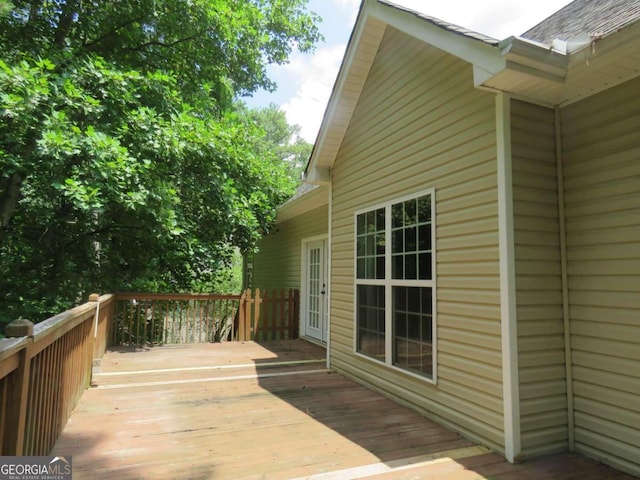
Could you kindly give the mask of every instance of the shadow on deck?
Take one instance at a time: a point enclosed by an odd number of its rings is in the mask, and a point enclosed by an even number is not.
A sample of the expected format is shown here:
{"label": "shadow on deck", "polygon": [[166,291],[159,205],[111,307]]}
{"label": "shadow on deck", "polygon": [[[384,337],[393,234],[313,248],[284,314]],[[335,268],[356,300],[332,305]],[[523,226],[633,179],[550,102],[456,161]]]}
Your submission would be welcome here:
{"label": "shadow on deck", "polygon": [[495,478],[502,479],[625,479],[630,477],[578,455],[562,454],[516,465],[413,412],[325,368],[325,350],[302,340],[261,343],[254,342],[193,345],[111,350],[102,358],[101,373],[94,375],[93,387],[85,393],[51,454],[73,456],[73,479],[290,479],[294,478],[337,479],[359,478],[394,479],[426,478],[453,479]]}

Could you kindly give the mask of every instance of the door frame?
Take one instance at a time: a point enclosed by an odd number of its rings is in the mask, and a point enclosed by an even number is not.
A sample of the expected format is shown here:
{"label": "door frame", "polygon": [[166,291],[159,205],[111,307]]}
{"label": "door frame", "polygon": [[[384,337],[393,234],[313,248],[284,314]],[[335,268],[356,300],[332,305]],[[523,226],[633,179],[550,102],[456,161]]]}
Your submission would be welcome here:
{"label": "door frame", "polygon": [[324,264],[325,277],[327,278],[326,285],[327,292],[326,297],[326,310],[325,315],[328,320],[324,324],[326,340],[321,342],[325,346],[328,342],[329,314],[329,298],[328,294],[329,282],[328,280],[330,275],[329,268],[329,258],[330,253],[329,248],[328,235],[324,234],[304,238],[301,243],[301,276],[300,283],[301,287],[300,292],[300,323],[299,327],[300,335],[311,340],[320,342],[322,341],[307,335],[307,317],[308,311],[307,307],[308,253],[308,247],[310,243],[325,241]]}

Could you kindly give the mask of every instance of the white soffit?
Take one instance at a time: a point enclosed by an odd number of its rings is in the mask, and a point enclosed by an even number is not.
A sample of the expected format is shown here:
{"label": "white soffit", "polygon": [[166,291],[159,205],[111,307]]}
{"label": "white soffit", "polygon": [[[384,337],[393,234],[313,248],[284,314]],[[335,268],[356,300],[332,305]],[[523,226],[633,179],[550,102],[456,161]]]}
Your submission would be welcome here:
{"label": "white soffit", "polygon": [[316,186],[303,194],[291,199],[282,205],[277,210],[277,214],[276,223],[280,223],[312,210],[328,204],[328,188],[325,186]]}
{"label": "white soffit", "polygon": [[[506,60],[506,69],[493,76],[488,75],[476,86],[507,92],[515,97],[535,103],[550,106],[565,106],[632,79],[640,75],[640,20],[602,38],[593,38],[586,43],[583,39],[577,43],[578,48],[572,47],[571,41],[566,42],[568,53],[562,53],[550,47],[520,38],[508,39],[502,42],[506,44],[512,41],[514,45],[503,48],[503,54]],[[553,46],[561,46],[561,42],[555,42]]]}

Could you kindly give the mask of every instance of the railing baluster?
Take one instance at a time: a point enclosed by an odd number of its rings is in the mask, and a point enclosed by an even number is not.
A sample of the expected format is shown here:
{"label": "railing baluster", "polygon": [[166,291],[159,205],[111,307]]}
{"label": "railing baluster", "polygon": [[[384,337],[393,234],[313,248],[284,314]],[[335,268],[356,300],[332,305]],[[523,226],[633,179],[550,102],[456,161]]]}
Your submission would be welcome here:
{"label": "railing baluster", "polygon": [[164,326],[163,332],[164,338],[164,343],[166,344],[170,343],[169,338],[169,319],[170,305],[170,301],[165,301],[164,304],[164,320],[163,318]]}
{"label": "railing baluster", "polygon": [[286,306],[286,315],[288,326],[289,339],[295,338],[294,333],[295,326],[293,316],[294,311],[293,304],[293,291],[291,288],[288,293],[287,301]]}

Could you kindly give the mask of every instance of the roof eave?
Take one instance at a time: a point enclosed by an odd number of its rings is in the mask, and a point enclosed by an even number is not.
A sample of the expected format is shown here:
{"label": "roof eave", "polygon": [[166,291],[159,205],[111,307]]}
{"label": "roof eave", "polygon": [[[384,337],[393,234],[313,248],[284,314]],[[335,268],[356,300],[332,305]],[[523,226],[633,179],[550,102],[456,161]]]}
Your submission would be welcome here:
{"label": "roof eave", "polygon": [[560,42],[549,46],[519,37],[511,37],[501,42],[500,46],[502,55],[505,60],[505,68],[495,74],[483,74],[474,66],[477,87],[487,89],[506,92],[513,96],[530,102],[548,106],[564,106],[575,102],[640,75],[640,48],[640,21],[636,21],[620,30],[600,38],[594,38],[589,42],[582,41],[563,46]]}
{"label": "roof eave", "polygon": [[276,223],[280,223],[310,211],[328,204],[328,190],[326,187],[320,186],[300,196],[288,201],[277,208]]}

